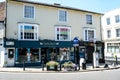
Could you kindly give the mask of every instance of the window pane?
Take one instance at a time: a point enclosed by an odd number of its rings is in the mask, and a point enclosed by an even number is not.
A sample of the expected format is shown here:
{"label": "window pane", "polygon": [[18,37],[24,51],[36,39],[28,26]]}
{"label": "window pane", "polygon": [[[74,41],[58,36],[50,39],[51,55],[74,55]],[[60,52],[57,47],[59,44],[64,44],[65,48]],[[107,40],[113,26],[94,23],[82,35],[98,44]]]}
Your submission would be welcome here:
{"label": "window pane", "polygon": [[111,36],[111,30],[108,30],[107,33],[107,37],[110,38]]}
{"label": "window pane", "polygon": [[120,16],[118,14],[116,17],[115,15],[115,19],[116,23],[119,23],[120,21]]}
{"label": "window pane", "polygon": [[25,6],[24,11],[24,17],[27,18],[34,18],[34,7],[32,6]]}
{"label": "window pane", "polygon": [[120,37],[120,29],[116,29],[116,37]]}
{"label": "window pane", "polygon": [[57,35],[57,40],[70,40],[70,29],[68,28],[64,28],[60,27],[62,28],[57,28],[57,32],[56,37]]}
{"label": "window pane", "polygon": [[95,30],[89,29],[85,29],[84,32],[84,40],[87,41],[94,41],[92,40],[96,38],[95,35]]}
{"label": "window pane", "polygon": [[65,11],[60,10],[59,13],[59,21],[61,21],[66,22],[67,20],[67,12]]}
{"label": "window pane", "polygon": [[106,21],[107,21],[107,25],[110,25],[110,18],[107,18]]}
{"label": "window pane", "polygon": [[92,15],[86,15],[86,18],[87,24],[92,24]]}
{"label": "window pane", "polygon": [[38,36],[37,27],[32,25],[23,25],[23,27],[20,27],[20,39],[26,40],[24,39],[29,40],[37,40],[38,38]]}

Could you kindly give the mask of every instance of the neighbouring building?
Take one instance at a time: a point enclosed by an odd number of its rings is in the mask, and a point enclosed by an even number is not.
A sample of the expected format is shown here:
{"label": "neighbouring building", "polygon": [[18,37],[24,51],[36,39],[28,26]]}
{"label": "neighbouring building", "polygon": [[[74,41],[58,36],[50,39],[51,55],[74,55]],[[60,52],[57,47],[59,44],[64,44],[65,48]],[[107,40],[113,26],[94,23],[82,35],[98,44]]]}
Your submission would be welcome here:
{"label": "neighbouring building", "polygon": [[[42,60],[46,63],[48,61],[53,60],[60,61],[62,58],[62,61],[72,60],[78,64],[79,60],[79,53],[82,49],[83,50],[85,51],[86,57],[87,62],[91,62],[93,61],[94,43],[96,44],[96,49],[99,53],[99,60],[100,62],[104,62],[104,43],[102,42],[101,23],[101,17],[103,14],[95,12],[78,9],[70,7],[63,6],[59,4],[55,3],[56,4],[49,4],[37,2],[35,2],[27,0],[7,0],[2,7],[5,7],[4,14],[4,23],[0,24],[4,26],[2,29],[5,31],[3,31],[4,35],[1,38],[1,42],[0,50],[1,50],[0,54],[4,55],[4,63],[6,63],[8,67],[9,66],[20,66],[23,62],[24,61],[26,65],[40,65],[40,64]],[[73,40],[76,36],[79,40],[79,45],[76,47],[73,46]]]}
{"label": "neighbouring building", "polygon": [[104,14],[104,16],[102,18],[102,28],[103,32],[102,30],[103,34],[103,38],[105,45],[104,54],[105,52],[105,59],[106,63],[109,62],[107,63],[112,63],[116,61],[115,55],[116,57],[117,55],[117,59],[120,63],[120,9],[116,9],[111,11],[110,11]]}

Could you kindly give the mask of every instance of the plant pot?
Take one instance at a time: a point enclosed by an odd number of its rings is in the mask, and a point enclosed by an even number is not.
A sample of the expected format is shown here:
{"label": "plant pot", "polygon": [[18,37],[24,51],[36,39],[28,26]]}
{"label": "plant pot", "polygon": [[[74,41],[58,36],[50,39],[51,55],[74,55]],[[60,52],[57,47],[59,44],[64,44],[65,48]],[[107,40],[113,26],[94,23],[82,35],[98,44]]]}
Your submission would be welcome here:
{"label": "plant pot", "polygon": [[47,71],[57,71],[58,70],[57,66],[58,67],[57,65],[53,66],[47,66]]}

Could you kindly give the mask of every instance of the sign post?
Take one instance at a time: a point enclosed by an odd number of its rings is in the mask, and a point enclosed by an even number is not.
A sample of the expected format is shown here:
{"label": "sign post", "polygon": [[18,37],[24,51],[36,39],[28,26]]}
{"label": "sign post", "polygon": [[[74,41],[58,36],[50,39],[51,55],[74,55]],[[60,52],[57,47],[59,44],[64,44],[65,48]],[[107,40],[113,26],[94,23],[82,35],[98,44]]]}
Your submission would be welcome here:
{"label": "sign post", "polygon": [[[79,41],[77,37],[76,36],[73,40],[74,52],[75,57],[74,55],[75,64],[77,64],[79,65],[79,69],[80,71],[79,59]],[[77,62],[78,62],[79,63],[77,63]]]}

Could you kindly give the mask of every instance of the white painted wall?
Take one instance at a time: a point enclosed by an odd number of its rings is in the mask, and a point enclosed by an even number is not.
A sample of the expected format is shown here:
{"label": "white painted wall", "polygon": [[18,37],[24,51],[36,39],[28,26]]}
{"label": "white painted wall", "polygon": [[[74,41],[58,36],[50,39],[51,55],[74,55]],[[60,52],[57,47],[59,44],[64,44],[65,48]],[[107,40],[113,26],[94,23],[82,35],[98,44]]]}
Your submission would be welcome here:
{"label": "white painted wall", "polygon": [[[89,12],[78,11],[66,9],[59,8],[47,6],[32,4],[24,3],[9,1],[8,6],[7,21],[8,19],[7,24],[7,38],[19,39],[18,38],[18,22],[23,22],[34,23],[38,23],[39,25],[39,35],[41,39],[48,39],[55,40],[55,25],[63,25],[70,26],[71,28],[71,41],[74,37],[78,36],[80,40],[81,39],[83,40],[84,36],[83,38],[83,29],[84,27],[88,27],[96,30],[96,33],[97,37],[96,35],[97,40],[101,41],[101,36],[100,27],[101,25],[100,20],[102,19],[100,19],[102,15],[101,14],[97,14]],[[33,19],[25,19],[23,16],[24,5],[33,5],[35,8],[35,18]],[[59,10],[63,10],[67,11],[68,21],[66,22],[59,22],[58,13]],[[91,25],[86,24],[86,14],[89,14],[93,16],[93,24]],[[14,12],[14,13],[12,12],[13,10]],[[16,14],[18,15],[15,15]]]}
{"label": "white painted wall", "polygon": [[[113,59],[110,59],[115,61],[113,54],[115,54],[115,53],[109,52],[107,52],[107,43],[120,43],[120,39],[119,41],[120,37],[116,37],[116,29],[120,28],[120,23],[116,23],[115,21],[115,17],[116,15],[120,15],[120,8],[118,9],[116,9],[108,12],[104,14],[104,16],[102,18],[102,32],[103,40],[105,43],[105,50],[104,48],[105,57],[113,57]],[[111,38],[107,38],[107,30],[111,30]],[[110,18],[110,23],[112,24],[108,25],[107,26],[106,18]],[[119,57],[120,59],[120,53],[117,53],[116,52],[117,57]]]}

